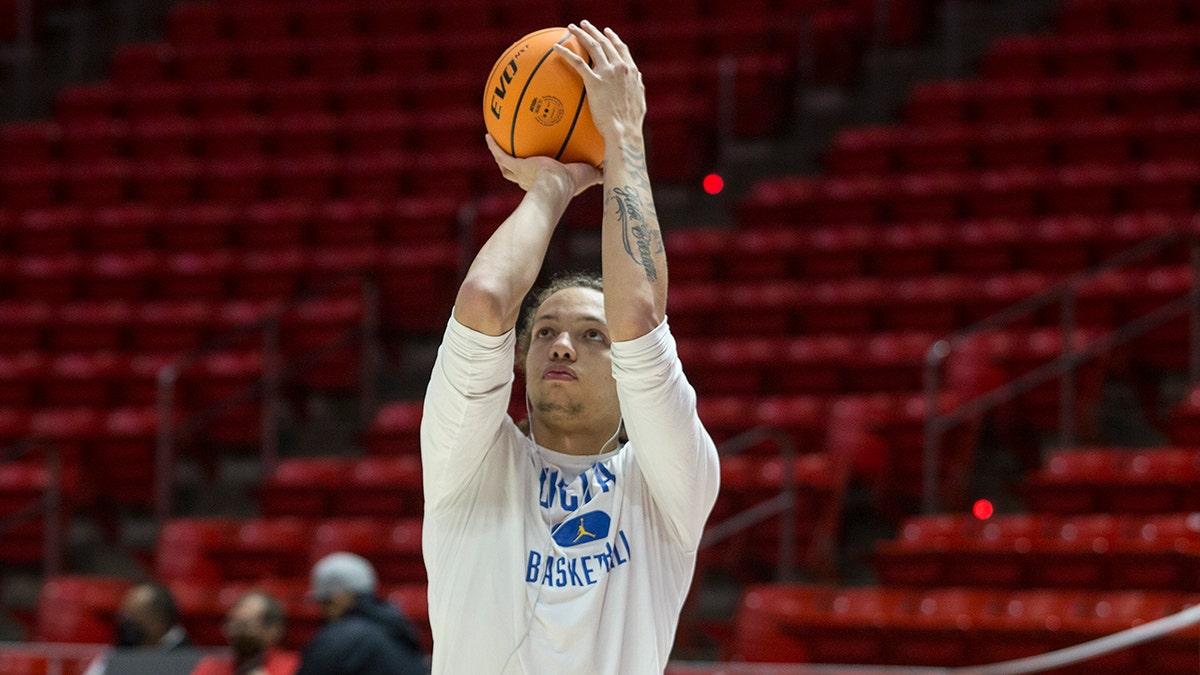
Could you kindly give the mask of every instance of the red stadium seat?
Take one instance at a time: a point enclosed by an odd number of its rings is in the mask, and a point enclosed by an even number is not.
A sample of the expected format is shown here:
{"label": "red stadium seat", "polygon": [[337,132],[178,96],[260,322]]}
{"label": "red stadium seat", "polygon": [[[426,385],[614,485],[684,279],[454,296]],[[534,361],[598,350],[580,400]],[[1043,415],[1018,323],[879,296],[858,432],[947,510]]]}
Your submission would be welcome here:
{"label": "red stadium seat", "polygon": [[130,330],[130,339],[133,349],[164,353],[180,353],[199,346],[210,333],[214,316],[213,305],[203,300],[190,301],[153,302],[140,305],[136,310]]}
{"label": "red stadium seat", "polygon": [[98,301],[105,300],[118,300],[137,301],[154,295],[152,290],[163,268],[161,255],[143,250],[138,252],[104,254],[93,257],[81,273],[80,284],[85,299]]}
{"label": "red stadium seat", "polygon": [[20,259],[14,267],[9,284],[14,297],[22,300],[55,303],[67,302],[77,297],[84,269],[84,259],[79,253],[58,253],[60,254],[32,255]]}
{"label": "red stadium seat", "polygon": [[211,555],[220,566],[224,579],[252,581],[265,578],[301,578],[309,571],[307,554],[314,528],[308,521],[294,518],[275,518],[245,521],[235,528],[232,539],[215,541],[211,549]]}
{"label": "red stadium seat", "polygon": [[45,356],[39,351],[27,350],[18,352],[0,352],[0,406],[24,409],[32,408],[37,398],[36,386],[47,379],[48,364]]}
{"label": "red stadium seat", "polygon": [[280,157],[268,166],[267,180],[271,194],[286,199],[307,199],[328,200],[338,192],[337,182],[342,170],[342,160],[335,154],[314,154],[296,158]]}
{"label": "red stadium seat", "polygon": [[[200,410],[223,403],[222,411],[203,432],[204,437],[216,443],[246,447],[259,442],[261,435],[261,402],[255,397],[247,394],[261,380],[263,372],[263,354],[258,351],[247,352],[218,352],[210,354],[202,359],[191,381],[182,383],[193,397],[193,404]],[[241,402],[230,407],[228,401],[235,398]]]}
{"label": "red stadium seat", "polygon": [[174,252],[209,251],[227,246],[232,243],[235,220],[239,217],[234,205],[212,202],[212,203],[172,204],[166,208],[162,224],[156,231],[163,249]]}
{"label": "red stadium seat", "polygon": [[1115,480],[1121,457],[1118,453],[1106,448],[1090,449],[1083,448],[1062,450],[1053,454],[1042,469],[1034,471],[1027,475],[1023,487],[1023,496],[1031,509],[1040,512],[1069,514],[1099,512],[1106,507],[1105,487]]}
{"label": "red stadium seat", "polygon": [[33,632],[36,640],[51,642],[77,642],[97,644],[111,644],[114,639],[114,622],[115,614],[126,592],[132,585],[129,580],[117,578],[81,576],[59,576],[44,580],[38,600],[36,625]]}
{"label": "red stadium seat", "polygon": [[51,345],[56,349],[81,351],[118,350],[124,347],[128,328],[132,317],[132,311],[129,304],[119,301],[79,301],[60,306],[51,323]]}
{"label": "red stadium seat", "polygon": [[117,253],[145,253],[151,246],[151,237],[161,226],[163,219],[161,211],[155,206],[148,204],[122,204],[99,209],[95,212],[92,227],[83,234],[88,250]]}
{"label": "red stadium seat", "polygon": [[60,145],[64,159],[73,162],[93,163],[117,158],[120,154],[128,134],[127,124],[108,118],[100,118],[93,120],[83,120],[63,125],[60,137]]}
{"label": "red stadium seat", "polygon": [[217,582],[222,579],[222,570],[209,555],[210,550],[222,542],[231,540],[239,524],[234,518],[176,518],[164,523],[158,534],[155,550],[156,556],[154,569],[158,577],[164,581],[187,580]]}
{"label": "red stadium seat", "polygon": [[390,248],[385,252],[380,264],[380,283],[384,304],[382,316],[389,325],[405,330],[436,332],[443,330],[447,319],[446,309],[452,305],[457,286],[459,264],[457,247],[451,243],[442,242]]}
{"label": "red stadium seat", "polygon": [[0,348],[8,352],[43,349],[46,345],[46,327],[51,314],[49,307],[41,303],[0,301],[0,324],[5,325],[5,330],[0,331]]}
{"label": "red stadium seat", "polygon": [[[166,270],[162,276],[158,294],[164,299],[202,301],[221,299],[227,295],[227,282],[234,265],[233,255],[226,249],[180,253],[168,256],[165,261]],[[224,223],[223,214],[212,213],[212,217],[219,218],[218,223]]]}
{"label": "red stadium seat", "polygon": [[46,405],[58,407],[83,406],[102,408],[114,402],[111,382],[115,379],[119,361],[112,352],[99,352],[94,354],[76,353],[63,353],[49,361],[45,380],[42,385],[42,399]]}
{"label": "red stadium seat", "polygon": [[313,215],[311,233],[311,241],[321,247],[368,245],[376,243],[379,239],[379,232],[387,208],[382,201],[364,200],[334,200],[322,204]]}
{"label": "red stadium seat", "polygon": [[267,516],[300,516],[317,518],[336,514],[331,501],[346,485],[354,461],[342,458],[324,457],[320,458],[290,459],[281,461],[264,481],[260,489],[259,502],[263,514]]}
{"label": "red stadium seat", "polygon": [[245,208],[244,219],[248,226],[241,230],[240,243],[247,248],[258,249],[278,249],[297,246],[303,244],[313,213],[313,208],[311,204],[298,198],[273,201],[261,201],[250,204]]}
{"label": "red stadium seat", "polygon": [[389,535],[390,525],[384,521],[368,518],[359,519],[326,519],[321,521],[314,531],[312,545],[308,554],[309,564],[314,564],[323,557],[332,553],[343,551],[357,554],[369,559],[373,558]]}
{"label": "red stadium seat", "polygon": [[267,120],[251,113],[230,113],[226,114],[216,114],[199,120],[197,134],[197,146],[200,154],[214,161],[210,169],[223,169],[227,165],[214,160],[234,160],[238,158],[257,158],[265,153],[269,128]]}
{"label": "red stadium seat", "polygon": [[63,175],[62,165],[47,161],[29,163],[19,166],[6,165],[0,172],[0,196],[6,206],[20,209],[50,206],[58,201]]}
{"label": "red stadium seat", "polygon": [[[267,193],[266,188],[272,167],[264,157],[254,155],[242,157],[212,160],[201,170],[201,190],[205,198],[216,201],[227,201],[241,203],[253,202],[264,198]],[[242,147],[254,147],[250,144]]]}
{"label": "red stadium seat", "polygon": [[404,455],[414,455],[419,453],[419,431],[423,405],[420,401],[394,401],[381,406],[364,438],[364,446],[369,454],[382,457]]}
{"label": "red stadium seat", "polygon": [[342,516],[364,516],[378,518],[392,518],[418,515],[423,509],[422,475],[419,457],[412,455],[394,457],[376,456],[362,458],[355,462],[344,489],[333,494],[333,513]]}
{"label": "red stadium seat", "polygon": [[429,627],[428,589],[425,583],[410,583],[393,586],[387,592],[385,596],[388,601],[400,609],[417,630],[423,650],[427,653],[432,650],[432,638]]}
{"label": "red stadium seat", "polygon": [[140,407],[123,407],[110,409],[103,422],[102,431],[92,447],[98,472],[97,493],[123,505],[150,506],[154,498],[155,460],[158,437],[158,412],[153,406]]}
{"label": "red stadium seat", "polygon": [[32,518],[20,518],[30,507],[41,503],[51,480],[45,464],[36,460],[8,461],[0,465],[0,517],[18,519],[6,533],[4,547],[0,554],[0,562],[25,567],[41,563],[45,552],[45,516],[39,513]]}
{"label": "red stadium seat", "polygon": [[259,249],[247,251],[237,259],[231,276],[233,284],[232,297],[257,300],[282,300],[292,297],[300,290],[304,273],[309,263],[310,257],[305,249],[298,247]]}
{"label": "red stadium seat", "polygon": [[94,219],[87,209],[76,206],[56,206],[54,207],[30,209],[22,213],[12,232],[12,239],[15,249],[26,255],[33,254],[63,254],[77,249],[82,241],[84,232],[91,229]]}
{"label": "red stadium seat", "polygon": [[57,148],[61,133],[60,126],[53,122],[23,122],[21,123],[9,123],[0,128],[0,150],[14,162],[22,164],[30,163],[51,162],[57,155]]}
{"label": "red stadium seat", "polygon": [[158,81],[170,77],[174,59],[174,50],[170,45],[160,42],[149,42],[145,43],[130,43],[120,46],[113,55],[109,69],[110,78],[113,83],[124,86]]}
{"label": "red stadium seat", "polygon": [[381,582],[386,584],[426,582],[426,572],[421,547],[422,520],[418,516],[396,521],[387,528],[386,535],[374,557],[376,569]]}

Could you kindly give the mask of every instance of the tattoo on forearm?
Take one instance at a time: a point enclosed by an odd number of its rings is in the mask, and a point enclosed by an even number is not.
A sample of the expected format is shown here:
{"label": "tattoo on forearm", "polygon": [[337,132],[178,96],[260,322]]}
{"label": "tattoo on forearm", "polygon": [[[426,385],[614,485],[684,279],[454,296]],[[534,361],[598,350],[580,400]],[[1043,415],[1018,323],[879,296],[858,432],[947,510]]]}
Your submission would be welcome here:
{"label": "tattoo on forearm", "polygon": [[634,184],[641,189],[650,190],[650,185],[648,175],[648,170],[645,152],[640,147],[626,144],[621,147],[621,151]]}
{"label": "tattoo on forearm", "polygon": [[641,191],[635,185],[626,186],[612,189],[612,194],[609,199],[613,202],[617,217],[620,224],[624,248],[634,262],[642,266],[648,281],[656,281],[659,273],[653,256],[663,253],[663,244],[661,234],[656,224],[656,219],[648,221]]}

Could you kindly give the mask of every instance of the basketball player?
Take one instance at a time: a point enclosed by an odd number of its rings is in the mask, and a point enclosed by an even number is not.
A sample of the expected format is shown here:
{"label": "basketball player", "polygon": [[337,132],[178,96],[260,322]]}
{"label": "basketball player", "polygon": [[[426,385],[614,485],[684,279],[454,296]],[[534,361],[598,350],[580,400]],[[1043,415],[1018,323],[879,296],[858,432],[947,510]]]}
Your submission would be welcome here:
{"label": "basketball player", "polygon": [[[459,291],[427,391],[421,432],[425,506],[423,548],[429,579],[429,611],[434,640],[434,674],[560,673],[635,674],[664,672],[682,605],[690,584],[703,527],[717,495],[719,478],[716,448],[697,416],[695,393],[684,377],[666,320],[667,266],[647,173],[642,130],[646,107],[642,80],[627,47],[615,33],[584,23],[569,28],[587,49],[593,65],[557,47],[584,80],[594,120],[606,143],[604,172],[584,164],[566,165],[545,157],[514,159],[487,140],[503,175],[527,191],[521,203],[478,252]],[[522,302],[537,277],[556,224],[574,195],[603,182],[602,281],[578,275],[562,279],[538,295],[518,337],[515,329]],[[528,434],[506,415],[513,380],[514,346],[527,381]]]}

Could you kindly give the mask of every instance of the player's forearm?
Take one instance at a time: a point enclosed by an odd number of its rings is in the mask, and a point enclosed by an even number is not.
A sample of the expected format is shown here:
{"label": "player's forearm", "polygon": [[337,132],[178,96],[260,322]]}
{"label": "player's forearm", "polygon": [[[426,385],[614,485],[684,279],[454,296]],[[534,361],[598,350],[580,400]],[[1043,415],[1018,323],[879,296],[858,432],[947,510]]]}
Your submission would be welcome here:
{"label": "player's forearm", "polygon": [[545,171],[535,181],[520,204],[483,245],[472,263],[456,298],[455,315],[459,322],[482,333],[496,335],[504,333],[515,325],[523,299],[535,282],[556,226],[572,197],[572,188],[567,180]]}
{"label": "player's forearm", "polygon": [[614,340],[622,341],[640,337],[662,322],[665,312],[667,289],[667,263],[647,169],[645,147],[640,129],[623,129],[606,139],[602,248],[606,319]]}

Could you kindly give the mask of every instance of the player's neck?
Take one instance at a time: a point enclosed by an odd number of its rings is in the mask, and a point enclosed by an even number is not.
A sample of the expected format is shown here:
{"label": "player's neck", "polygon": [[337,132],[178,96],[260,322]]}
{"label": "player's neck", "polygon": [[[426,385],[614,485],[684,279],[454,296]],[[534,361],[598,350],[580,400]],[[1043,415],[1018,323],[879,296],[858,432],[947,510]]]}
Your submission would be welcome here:
{"label": "player's neck", "polygon": [[619,442],[614,432],[617,426],[615,422],[610,429],[591,429],[585,428],[565,429],[555,425],[543,423],[535,419],[531,425],[537,444],[543,447],[563,454],[579,456],[601,454],[617,449]]}

